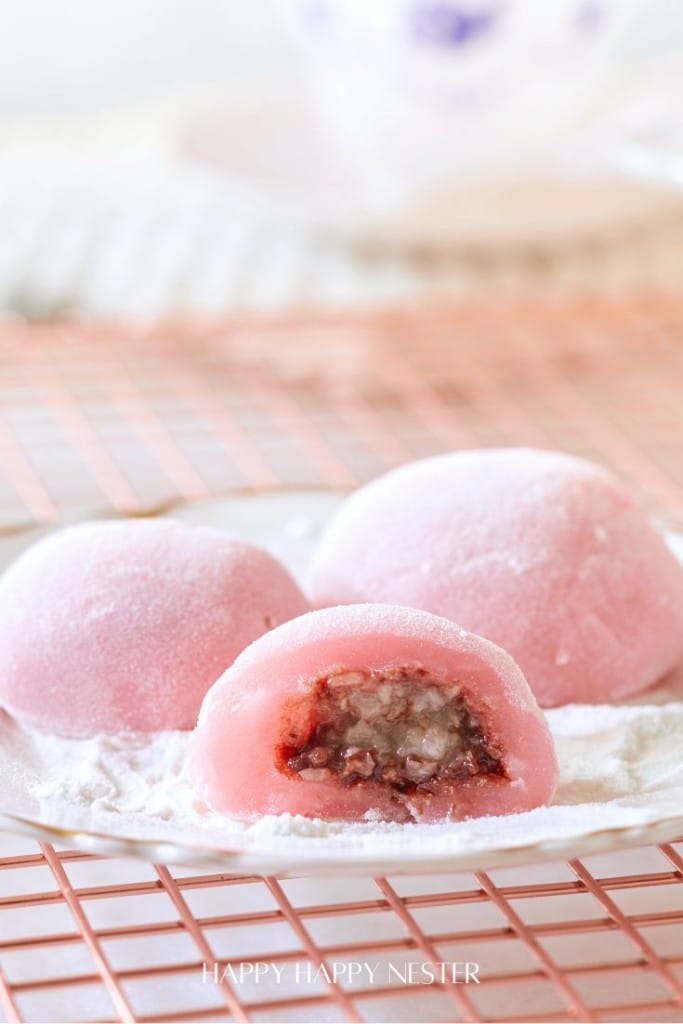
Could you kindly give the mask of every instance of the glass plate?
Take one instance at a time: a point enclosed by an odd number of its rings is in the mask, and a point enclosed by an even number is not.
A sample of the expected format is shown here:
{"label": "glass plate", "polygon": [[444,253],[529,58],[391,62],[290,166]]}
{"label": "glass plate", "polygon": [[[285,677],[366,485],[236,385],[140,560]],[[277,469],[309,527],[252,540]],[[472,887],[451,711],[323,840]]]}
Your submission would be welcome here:
{"label": "glass plate", "polygon": [[[215,866],[240,873],[327,874],[354,872],[388,874],[505,867],[603,852],[623,847],[668,841],[683,833],[683,785],[676,784],[680,770],[680,753],[671,765],[671,776],[648,791],[621,792],[616,799],[599,803],[567,803],[501,819],[480,819],[441,826],[324,825],[303,819],[268,818],[248,829],[214,816],[197,816],[190,824],[132,812],[120,813],[70,804],[67,799],[37,800],[34,788],[35,776],[31,779],[11,752],[11,745],[0,743],[0,828],[103,855],[139,857],[157,862]],[[183,520],[213,525],[266,545],[298,575],[304,570],[313,542],[341,495],[324,492],[284,492],[203,502],[180,508],[170,514]],[[656,715],[656,705],[676,702],[683,727],[683,675],[677,674],[655,690],[641,696],[632,704]],[[0,541],[0,562],[6,563],[37,535],[27,533]],[[683,537],[669,534],[667,539],[683,561]],[[6,735],[21,732],[5,717]]]}

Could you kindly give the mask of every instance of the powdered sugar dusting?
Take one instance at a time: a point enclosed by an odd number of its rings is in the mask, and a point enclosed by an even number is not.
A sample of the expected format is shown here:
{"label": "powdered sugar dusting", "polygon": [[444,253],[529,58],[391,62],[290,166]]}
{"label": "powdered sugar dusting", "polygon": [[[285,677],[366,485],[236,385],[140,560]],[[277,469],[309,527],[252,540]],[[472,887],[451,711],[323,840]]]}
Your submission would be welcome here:
{"label": "powdered sugar dusting", "polygon": [[[120,836],[172,840],[178,843],[239,844],[249,849],[282,849],[283,841],[294,848],[321,846],[332,855],[341,849],[380,855],[398,847],[407,855],[423,853],[426,835],[431,853],[484,850],[584,835],[603,828],[641,825],[680,813],[683,803],[683,699],[659,704],[612,706],[572,705],[547,712],[560,763],[560,782],[553,805],[522,814],[427,826],[366,820],[352,825],[285,814],[265,817],[248,826],[209,811],[194,794],[184,770],[188,733],[177,732],[70,740],[22,729],[4,714],[0,719],[0,781],[12,795],[10,810],[64,827],[85,828]],[[667,699],[671,693],[670,685],[650,697]]]}

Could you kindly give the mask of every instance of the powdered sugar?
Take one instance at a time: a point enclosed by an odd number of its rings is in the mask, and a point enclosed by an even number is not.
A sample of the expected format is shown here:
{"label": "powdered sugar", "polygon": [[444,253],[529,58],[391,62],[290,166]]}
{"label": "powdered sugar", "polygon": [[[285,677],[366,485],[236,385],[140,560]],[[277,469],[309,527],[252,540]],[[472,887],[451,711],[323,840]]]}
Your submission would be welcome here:
{"label": "powdered sugar", "polygon": [[[184,770],[188,733],[176,732],[69,740],[22,729],[7,716],[0,717],[0,783],[14,795],[7,809],[62,827],[85,828],[119,836],[172,840],[182,846],[197,844],[283,851],[283,844],[321,847],[332,856],[341,849],[377,855],[398,849],[407,857],[421,854],[427,834],[432,853],[484,850],[578,837],[601,829],[642,825],[681,813],[683,805],[683,699],[658,705],[592,706],[573,705],[547,712],[560,761],[560,781],[554,805],[523,814],[431,826],[390,824],[371,820],[353,825],[288,815],[265,817],[248,827],[210,811],[194,795]],[[663,689],[649,696],[667,698],[671,691]]]}

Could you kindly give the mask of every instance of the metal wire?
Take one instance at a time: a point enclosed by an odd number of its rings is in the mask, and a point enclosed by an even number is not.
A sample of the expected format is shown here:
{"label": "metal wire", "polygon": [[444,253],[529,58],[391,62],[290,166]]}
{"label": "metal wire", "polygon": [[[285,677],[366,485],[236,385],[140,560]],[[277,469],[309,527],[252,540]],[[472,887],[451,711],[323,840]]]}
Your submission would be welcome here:
{"label": "metal wire", "polygon": [[[1,986],[7,1020],[43,1019],[21,1014],[25,998],[41,989],[51,993],[58,1008],[60,991],[100,983],[111,997],[119,1020],[159,1019],[159,1015],[135,1013],[134,1001],[123,996],[124,987],[133,980],[147,982],[150,988],[169,977],[198,976],[203,965],[219,961],[207,935],[265,926],[259,951],[233,957],[243,963],[260,961],[286,963],[308,957],[317,966],[332,959],[374,957],[384,953],[400,958],[420,956],[431,962],[448,959],[449,950],[468,949],[486,968],[476,989],[445,986],[452,1001],[451,1020],[621,1020],[624,1013],[667,1013],[666,1020],[680,1020],[681,996],[672,990],[659,999],[633,999],[628,1005],[618,998],[630,977],[642,977],[645,950],[650,947],[642,931],[677,927],[677,951],[648,955],[666,982],[683,966],[683,900],[678,910],[655,913],[621,914],[607,893],[666,886],[682,894],[683,874],[677,870],[599,877],[577,862],[580,883],[529,880],[521,870],[514,885],[494,884],[489,876],[477,876],[477,887],[422,895],[401,895],[402,880],[377,879],[381,898],[297,905],[274,879],[173,875],[167,868],[157,867],[159,880],[143,884],[132,882],[79,887],[68,880],[69,867],[92,858],[43,845],[41,858],[31,853],[0,859],[0,873],[34,869],[44,858],[57,879],[58,890],[0,898],[0,912],[67,900],[76,928],[15,936],[4,926],[0,940],[0,958],[22,951],[31,953],[32,976]],[[220,984],[214,987],[222,1002],[201,1007],[187,1006],[176,1016],[165,1014],[160,1019],[250,1019],[265,1011],[276,1021],[280,1012],[307,1005],[317,1005],[321,1020],[330,1005],[341,1007],[344,1019],[396,1019],[359,1014],[354,1007],[364,999],[376,1002],[389,995],[395,1007],[410,993],[410,986],[368,987],[345,991],[338,985],[313,995],[304,988],[295,994],[264,1000],[246,1000]],[[134,965],[114,971],[102,951],[141,937],[151,940],[184,929],[196,945],[200,958]],[[158,919],[98,928],[89,923],[92,900],[139,901],[145,892],[167,897],[175,913],[169,921],[158,911]],[[241,895],[258,884],[278,894],[272,910],[264,913],[246,903],[237,914],[209,916],[192,913],[184,893],[218,890]],[[372,919],[395,914],[406,930],[399,938],[374,938],[375,927],[360,927],[353,943],[317,942],[304,922],[350,917],[365,921],[369,914]],[[481,1009],[481,994],[504,985],[510,1008],[524,1008],[526,986],[542,977],[550,982],[560,1001],[543,1013],[503,1013],[492,1018]],[[581,940],[597,932],[611,942],[615,932],[628,935],[636,947],[631,957],[575,959]],[[69,945],[86,945],[92,958],[92,970],[59,977],[49,971],[57,950]],[[491,902],[502,910],[506,921],[497,927],[457,928],[459,912],[474,903],[484,910]],[[503,944],[521,943],[537,960],[538,968],[497,969],[500,951],[489,959],[486,952]],[[613,1000],[591,1008],[575,987],[598,976],[610,977]],[[452,928],[446,931],[427,931],[416,918],[429,907],[453,907]],[[586,913],[569,921],[562,911],[566,904],[557,898],[588,893],[592,901]],[[541,922],[523,919],[528,900],[541,901],[558,909]],[[276,949],[269,929],[287,920],[295,944]],[[565,961],[566,953],[550,954],[548,940],[571,939],[572,962]],[[661,848],[662,858],[681,857],[674,843]],[[98,860],[105,878],[109,861]],[[353,890],[353,880],[345,881],[345,890]],[[234,1016],[226,1016],[226,1003]],[[74,1019],[57,1015],[49,1019]]]}
{"label": "metal wire", "polygon": [[[683,524],[683,296],[644,295],[627,299],[509,301],[382,315],[232,319],[230,323],[140,328],[13,324],[0,328],[0,529],[10,537],[36,526],[90,515],[151,513],[180,502],[242,490],[351,486],[401,462],[452,447],[514,443],[558,447],[611,462],[658,514]],[[651,1019],[683,1022],[683,848],[677,842],[616,856],[547,867],[447,878],[354,880],[339,885],[215,873],[198,874],[105,859],[13,837],[0,860],[0,1013],[7,1020],[331,1020],[605,1021]],[[428,984],[400,984],[385,975],[374,983],[331,978],[331,964],[371,958],[380,963],[438,963],[465,957],[481,964],[479,984],[466,986],[436,977]],[[308,964],[318,980],[266,990],[236,982],[224,967],[266,962],[290,970]],[[199,982],[216,968],[217,984]]]}

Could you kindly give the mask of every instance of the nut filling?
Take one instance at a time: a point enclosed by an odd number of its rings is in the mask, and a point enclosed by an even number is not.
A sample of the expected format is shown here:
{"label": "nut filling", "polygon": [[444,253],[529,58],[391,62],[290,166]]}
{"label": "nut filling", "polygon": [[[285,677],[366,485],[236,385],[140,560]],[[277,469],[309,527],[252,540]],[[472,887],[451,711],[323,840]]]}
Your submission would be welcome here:
{"label": "nut filling", "polygon": [[297,743],[292,733],[278,752],[279,767],[306,780],[322,781],[334,775],[347,785],[369,780],[381,782],[403,793],[435,793],[443,781],[462,781],[478,776],[506,776],[501,757],[487,737],[482,721],[468,704],[459,685],[439,680],[420,666],[408,666],[379,673],[340,672],[317,681],[313,686],[314,700],[308,699],[308,720],[303,743],[300,729]]}

